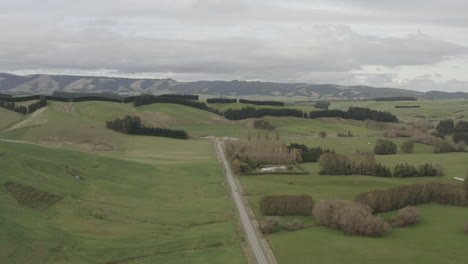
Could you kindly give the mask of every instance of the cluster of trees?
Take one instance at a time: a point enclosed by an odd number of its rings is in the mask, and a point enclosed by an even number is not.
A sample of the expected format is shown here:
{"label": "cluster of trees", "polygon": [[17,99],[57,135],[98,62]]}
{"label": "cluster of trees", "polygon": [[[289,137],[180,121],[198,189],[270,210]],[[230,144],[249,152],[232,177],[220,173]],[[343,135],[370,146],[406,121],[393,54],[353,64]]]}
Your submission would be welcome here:
{"label": "cluster of trees", "polygon": [[262,105],[279,106],[283,106],[285,105],[284,102],[272,101],[257,101],[251,100],[239,99],[239,103],[247,104]]}
{"label": "cluster of trees", "polygon": [[13,111],[18,112],[16,113],[27,114],[28,112],[28,111],[27,107],[18,105],[14,104],[16,103],[11,102],[7,102],[3,100],[0,100],[0,107]]}
{"label": "cluster of trees", "polygon": [[397,164],[394,169],[393,173],[393,177],[401,178],[410,177],[422,177],[439,176],[443,176],[444,174],[444,170],[442,166],[438,165],[434,165],[426,163],[427,164],[421,165],[418,169],[414,166],[406,163],[404,164]]}
{"label": "cluster of trees", "polygon": [[264,215],[294,215],[307,216],[312,214],[312,210],[314,206],[315,202],[310,196],[306,195],[272,195],[263,197],[260,203],[260,208]]}
{"label": "cluster of trees", "polygon": [[365,152],[357,152],[352,155],[347,155],[332,153],[326,153],[320,156],[319,162],[320,168],[319,174],[324,175],[364,175],[382,177],[396,177],[400,178],[407,177],[419,177],[440,176],[444,176],[444,168],[440,165],[425,164],[416,168],[415,166],[407,164],[398,164],[394,167],[393,172],[386,166],[376,162],[375,156],[373,153]]}
{"label": "cluster of trees", "polygon": [[414,97],[410,97],[401,96],[397,97],[384,97],[374,98],[375,101],[417,101],[418,99]]}
{"label": "cluster of trees", "polygon": [[209,98],[208,100],[207,98],[207,103],[221,103],[219,104],[228,103],[237,103],[237,99],[221,98]]}
{"label": "cluster of trees", "polygon": [[40,100],[37,102],[31,104],[27,107],[25,106],[17,105],[13,102],[7,102],[3,100],[0,100],[0,107],[23,114],[33,113],[35,111],[40,108],[47,106],[47,100],[44,96],[40,96]]}
{"label": "cluster of trees", "polygon": [[397,146],[393,141],[386,139],[378,139],[374,148],[374,153],[378,155],[382,155],[395,154],[397,153]]}
{"label": "cluster of trees", "polygon": [[[260,224],[260,229],[263,234],[269,234],[274,233],[280,231],[281,227],[280,220],[278,217],[272,217],[268,216],[270,217],[266,217],[265,221]],[[305,228],[305,226],[299,219],[295,219],[289,223],[285,224],[284,227],[285,230],[290,232],[303,229]]]}
{"label": "cluster of trees", "polygon": [[106,127],[115,131],[127,134],[140,135],[155,136],[175,138],[182,139],[187,139],[188,135],[186,131],[180,130],[176,130],[161,128],[154,128],[146,127],[141,123],[141,119],[139,117],[126,115],[123,119],[118,118],[113,121],[109,121],[106,123]]}
{"label": "cluster of trees", "polygon": [[379,217],[373,215],[370,207],[366,205],[356,202],[341,200],[325,200],[320,202],[313,208],[313,216],[320,225],[343,231],[350,234],[359,236],[374,237],[381,236],[389,230],[390,226]]}
{"label": "cluster of trees", "polygon": [[466,146],[465,142],[461,141],[455,144],[451,142],[427,133],[420,132],[416,132],[410,139],[414,142],[420,143],[433,146],[434,148],[434,152],[437,153],[460,152],[464,152]]}
{"label": "cluster of trees", "polygon": [[188,94],[163,94],[158,96],[161,96],[159,97],[172,98],[184,100],[199,100],[199,96],[198,95]]}
{"label": "cluster of trees", "polygon": [[321,109],[328,110],[330,105],[330,102],[326,101],[319,101],[315,103],[314,106],[316,108]]}
{"label": "cluster of trees", "polygon": [[332,110],[313,111],[309,113],[309,118],[314,119],[312,118],[331,117],[338,117],[346,119],[367,120],[367,119],[382,122],[392,122],[396,123],[399,122],[398,118],[394,115],[388,112],[382,111],[373,110],[368,108],[354,107],[349,107],[347,111],[337,110],[336,109]]}
{"label": "cluster of trees", "polygon": [[323,149],[320,147],[316,147],[310,148],[304,144],[292,143],[289,146],[290,149],[296,149],[301,151],[301,154],[302,162],[317,162],[322,154],[327,153],[335,153],[335,151],[333,150],[327,149]]}
{"label": "cluster of trees", "polygon": [[[365,152],[358,152],[352,155],[346,155],[334,153],[326,153],[320,156],[319,162],[320,168],[319,174],[324,175],[361,175],[384,176],[382,175],[376,175],[377,172],[376,167],[377,166],[375,156],[373,153]],[[380,165],[378,173],[386,172],[386,166]]]}
{"label": "cluster of trees", "polygon": [[368,192],[364,192],[359,194],[355,197],[354,201],[359,202],[368,206],[376,213],[386,212],[396,210],[411,205],[415,205],[429,203],[433,202],[457,206],[463,206],[467,203],[466,192],[461,186],[448,184],[434,183],[428,183],[426,184],[420,184],[408,185],[390,189],[380,190],[376,190]]}
{"label": "cluster of trees", "polygon": [[444,120],[440,121],[436,128],[437,133],[443,136],[447,136],[448,135],[458,133],[468,133],[468,121],[459,121],[455,124],[454,120],[449,119],[448,120]]}
{"label": "cluster of trees", "polygon": [[252,169],[261,164],[293,164],[301,160],[300,152],[294,149],[289,149],[284,140],[275,140],[273,141],[257,141],[253,142],[245,141],[229,141],[225,143],[226,149],[226,153],[231,161],[237,159],[241,162],[248,163]]}
{"label": "cluster of trees", "polygon": [[274,130],[275,128],[274,126],[267,121],[265,120],[255,120],[253,124],[255,129],[270,130]]}
{"label": "cluster of trees", "polygon": [[289,116],[302,118],[304,114],[302,111],[295,109],[276,109],[266,108],[258,109],[251,107],[248,107],[240,109],[229,109],[224,112],[225,117],[230,120],[240,120],[250,118],[260,118],[264,116]]}
{"label": "cluster of trees", "polygon": [[28,112],[31,113],[35,112],[36,110],[41,108],[47,106],[47,99],[45,97],[41,96],[40,100],[38,102],[30,104],[28,107]]}
{"label": "cluster of trees", "polygon": [[453,141],[457,143],[464,142],[462,143],[468,144],[468,133],[458,133],[453,135]]}

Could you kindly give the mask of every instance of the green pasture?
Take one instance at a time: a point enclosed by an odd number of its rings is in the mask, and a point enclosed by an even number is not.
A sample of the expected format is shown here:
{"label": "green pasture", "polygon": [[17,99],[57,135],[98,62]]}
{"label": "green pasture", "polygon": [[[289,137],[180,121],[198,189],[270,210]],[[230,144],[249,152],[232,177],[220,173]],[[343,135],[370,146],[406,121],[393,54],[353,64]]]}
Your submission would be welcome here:
{"label": "green pasture", "polygon": [[[0,142],[0,166],[0,201],[0,258],[2,263],[182,263],[244,263],[242,244],[231,203],[225,191],[223,174],[214,155],[212,143],[200,141],[183,145],[173,140],[157,140],[151,141],[131,142],[125,152],[112,154],[120,159],[70,150],[43,147],[29,144]],[[26,185],[57,195],[64,196],[62,200],[47,210],[39,211],[21,205],[3,187],[4,182],[14,182]],[[80,175],[81,180],[74,177],[70,172],[70,167]]]}

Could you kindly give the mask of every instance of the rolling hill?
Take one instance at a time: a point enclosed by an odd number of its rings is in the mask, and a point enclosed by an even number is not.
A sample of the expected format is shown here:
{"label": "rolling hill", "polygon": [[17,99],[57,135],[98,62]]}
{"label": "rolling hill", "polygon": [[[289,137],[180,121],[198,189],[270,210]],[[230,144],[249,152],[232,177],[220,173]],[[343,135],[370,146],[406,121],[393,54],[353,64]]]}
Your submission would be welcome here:
{"label": "rolling hill", "polygon": [[143,93],[159,94],[170,93],[183,93],[217,96],[262,96],[275,97],[279,96],[286,97],[302,97],[316,99],[322,98],[337,99],[365,99],[381,97],[410,96],[420,98],[435,99],[468,98],[468,93],[452,93],[433,91],[427,93],[391,88],[377,88],[365,86],[344,86],[329,84],[283,83],[252,81],[208,81],[180,82],[170,79],[136,79],[107,77],[85,76],[50,75],[41,74],[22,76],[4,73],[0,73],[0,93],[7,94],[51,94],[55,92],[98,93],[107,93],[123,95],[135,95]]}

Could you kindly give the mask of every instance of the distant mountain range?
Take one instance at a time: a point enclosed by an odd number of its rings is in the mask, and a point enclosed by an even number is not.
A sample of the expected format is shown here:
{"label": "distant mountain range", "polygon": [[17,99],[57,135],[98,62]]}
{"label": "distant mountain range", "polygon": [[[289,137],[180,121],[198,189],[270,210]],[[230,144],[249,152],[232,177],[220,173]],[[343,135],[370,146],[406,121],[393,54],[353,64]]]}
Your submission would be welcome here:
{"label": "distant mountain range", "polygon": [[377,88],[365,86],[344,86],[329,84],[283,83],[252,81],[208,81],[180,82],[170,79],[135,79],[108,77],[84,76],[50,75],[41,74],[22,76],[4,73],[0,73],[0,93],[7,94],[51,94],[55,92],[98,93],[109,93],[123,95],[135,95],[143,93],[160,94],[174,93],[203,94],[215,96],[250,96],[254,95],[267,96],[303,96],[318,99],[322,98],[335,99],[367,99],[379,97],[387,97],[408,96],[427,99],[468,99],[468,93],[461,92],[451,93],[439,91],[431,91],[426,93],[408,90],[391,88]]}

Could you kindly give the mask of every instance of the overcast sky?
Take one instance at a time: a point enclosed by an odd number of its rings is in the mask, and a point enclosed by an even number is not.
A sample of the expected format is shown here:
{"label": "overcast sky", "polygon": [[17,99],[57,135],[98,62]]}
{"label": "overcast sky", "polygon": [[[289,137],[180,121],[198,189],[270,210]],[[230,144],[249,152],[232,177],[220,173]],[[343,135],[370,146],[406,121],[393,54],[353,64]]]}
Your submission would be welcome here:
{"label": "overcast sky", "polygon": [[265,0],[40,0],[0,0],[0,71],[20,74],[41,73],[98,75],[159,78],[171,78],[181,81],[204,80],[255,80],[284,82],[330,83],[346,85],[364,85],[422,90],[468,91],[468,0],[462,0]]}

